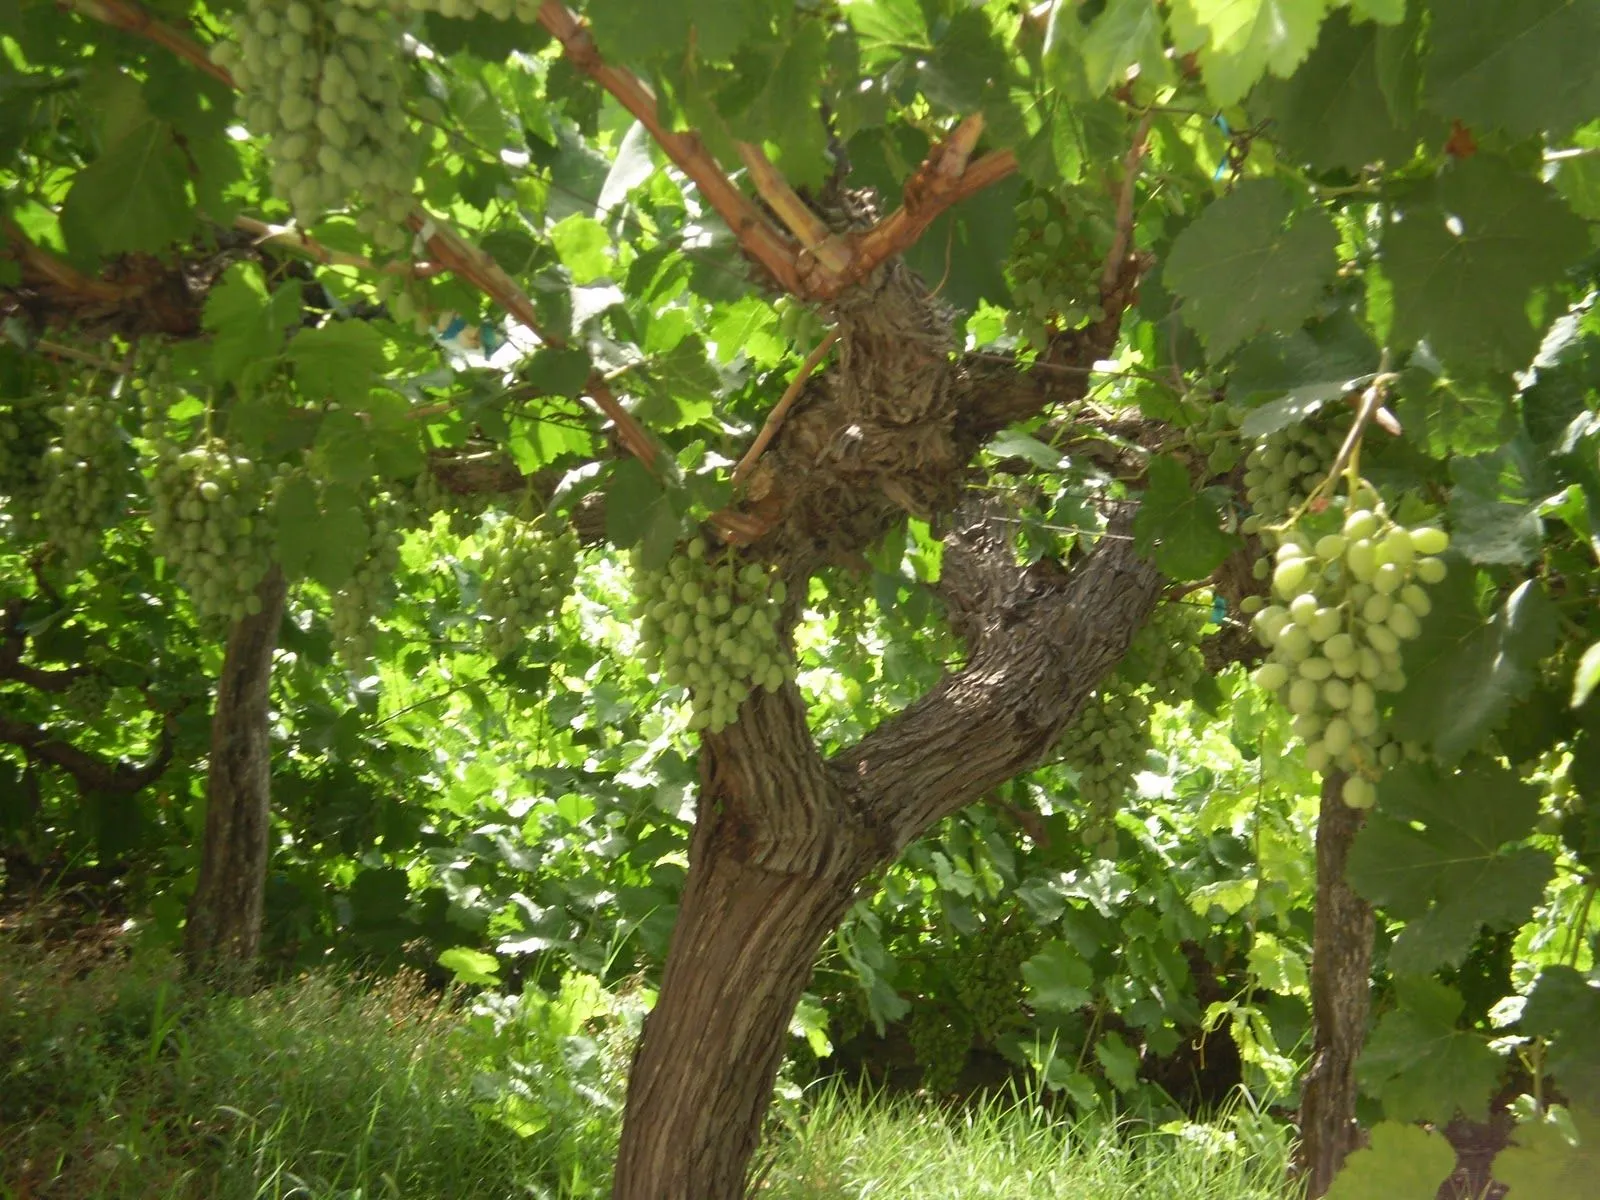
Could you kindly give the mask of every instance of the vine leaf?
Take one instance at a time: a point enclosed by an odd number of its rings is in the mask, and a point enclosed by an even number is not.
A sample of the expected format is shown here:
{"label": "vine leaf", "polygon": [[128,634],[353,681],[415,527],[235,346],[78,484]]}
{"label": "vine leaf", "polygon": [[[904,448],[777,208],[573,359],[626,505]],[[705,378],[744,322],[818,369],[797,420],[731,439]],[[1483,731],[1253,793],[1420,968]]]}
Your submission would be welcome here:
{"label": "vine leaf", "polygon": [[1600,1178],[1600,1114],[1576,1107],[1568,1110],[1555,1110],[1544,1119],[1518,1126],[1513,1134],[1513,1144],[1495,1157],[1492,1170],[1494,1178],[1506,1185],[1513,1200],[1541,1197],[1578,1197],[1592,1194],[1595,1179]]}
{"label": "vine leaf", "polygon": [[1267,70],[1286,78],[1301,63],[1314,44],[1327,6],[1326,0],[1176,0],[1170,16],[1175,44],[1181,52],[1197,51],[1208,93],[1218,105],[1225,107],[1238,103]]}
{"label": "vine leaf", "polygon": [[259,265],[247,262],[234,264],[210,290],[202,313],[202,326],[212,333],[211,366],[214,379],[245,387],[249,380],[270,370],[283,349],[283,335],[299,316],[301,303],[296,287],[283,287],[271,292]]}
{"label": "vine leaf", "polygon": [[1094,974],[1091,966],[1065,941],[1057,939],[1050,942],[1022,965],[1022,976],[1029,990],[1030,1002],[1040,1008],[1057,1011],[1074,1011],[1091,1003]]}
{"label": "vine leaf", "polygon": [[1570,1100],[1593,1107],[1600,1107],[1600,986],[1593,985],[1572,967],[1561,965],[1546,967],[1539,976],[1523,1010],[1520,1023],[1523,1030],[1547,1038],[1548,1044],[1544,1062],[1563,1092]]}
{"label": "vine leaf", "polygon": [[1165,455],[1150,462],[1149,487],[1133,523],[1135,546],[1142,553],[1151,556],[1159,569],[1173,579],[1181,581],[1204,579],[1241,545],[1238,538],[1221,529],[1221,514],[1210,494],[1193,490],[1186,469],[1175,459]]}
{"label": "vine leaf", "polygon": [[1406,650],[1405,667],[1410,682],[1397,699],[1390,726],[1399,738],[1426,743],[1443,762],[1455,762],[1500,723],[1512,704],[1529,693],[1536,681],[1538,665],[1555,647],[1559,638],[1558,614],[1537,580],[1520,584],[1486,623],[1478,610],[1474,594],[1474,575],[1458,566],[1433,593],[1435,607],[1423,624],[1421,635]]}
{"label": "vine leaf", "polygon": [[1081,51],[1088,83],[1095,94],[1099,94],[1124,81],[1130,67],[1138,66],[1141,83],[1160,87],[1170,78],[1171,68],[1166,56],[1164,29],[1158,5],[1151,0],[1113,0],[1095,20],[1083,40]]}
{"label": "vine leaf", "polygon": [[1351,1154],[1326,1195],[1326,1200],[1434,1200],[1440,1187],[1455,1169],[1456,1157],[1453,1147],[1442,1135],[1417,1126],[1384,1120],[1372,1128],[1369,1145]]}
{"label": "vine leaf", "polygon": [[360,321],[331,321],[319,327],[299,329],[288,343],[286,355],[295,368],[296,382],[302,392],[309,396],[334,399],[358,410],[384,364],[384,345],[382,335],[368,323]]}
{"label": "vine leaf", "polygon": [[1568,0],[1432,0],[1425,101],[1436,113],[1486,129],[1502,128],[1519,137],[1542,133],[1562,135],[1600,111],[1600,75],[1592,69],[1600,54],[1600,6]]}
{"label": "vine leaf", "polygon": [[1251,97],[1252,112],[1273,121],[1275,134],[1290,151],[1321,169],[1341,168],[1355,172],[1376,161],[1403,162],[1410,157],[1416,141],[1415,132],[1397,127],[1379,82],[1377,61],[1378,29],[1370,23],[1353,24],[1344,12],[1337,12],[1328,20],[1308,61],[1287,80],[1266,80]]}
{"label": "vine leaf", "polygon": [[1400,1005],[1380,1018],[1356,1066],[1357,1077],[1364,1092],[1381,1100],[1386,1118],[1393,1121],[1426,1121],[1443,1126],[1459,1112],[1476,1115],[1486,1110],[1503,1064],[1482,1035],[1456,1028],[1465,1001],[1457,990],[1430,978],[1399,976],[1395,983]]}
{"label": "vine leaf", "polygon": [[1353,842],[1348,869],[1348,881],[1362,896],[1408,922],[1391,951],[1391,968],[1400,973],[1419,973],[1461,961],[1482,925],[1510,929],[1530,917],[1555,866],[1546,852],[1523,847],[1502,852],[1501,846],[1530,834],[1538,814],[1538,792],[1512,772],[1481,757],[1449,775],[1430,764],[1405,763],[1387,773],[1379,786],[1379,807]]}
{"label": "vine leaf", "polygon": [[[1544,530],[1538,509],[1526,495],[1520,467],[1504,450],[1475,458],[1455,457],[1449,465],[1455,483],[1449,503],[1454,547],[1473,562],[1484,564],[1523,565],[1534,561],[1541,552]],[[1515,498],[1506,498],[1509,491]]]}
{"label": "vine leaf", "polygon": [[1210,205],[1174,242],[1164,276],[1166,284],[1183,299],[1183,320],[1200,335],[1212,357],[1223,355],[1256,333],[1294,329],[1309,316],[1338,267],[1338,234],[1331,220],[1319,210],[1306,211],[1290,221],[1294,199],[1284,186],[1264,180],[1247,180],[1230,194]]}
{"label": "vine leaf", "polygon": [[169,124],[149,118],[124,131],[99,157],[76,174],[63,205],[61,216],[62,229],[74,251],[90,258],[128,252],[159,253],[187,237],[193,227],[193,212],[187,192],[187,165]]}
{"label": "vine leaf", "polygon": [[1525,368],[1538,348],[1540,335],[1526,310],[1533,291],[1558,282],[1566,268],[1589,252],[1588,228],[1547,184],[1517,172],[1508,162],[1481,154],[1451,166],[1438,184],[1434,199],[1409,207],[1385,231],[1382,244],[1385,268],[1394,292],[1394,337],[1399,342],[1425,340],[1446,364],[1505,370]]}
{"label": "vine leaf", "polygon": [[1574,709],[1582,706],[1600,683],[1600,642],[1596,642],[1588,647],[1581,658],[1575,673],[1571,705]]}

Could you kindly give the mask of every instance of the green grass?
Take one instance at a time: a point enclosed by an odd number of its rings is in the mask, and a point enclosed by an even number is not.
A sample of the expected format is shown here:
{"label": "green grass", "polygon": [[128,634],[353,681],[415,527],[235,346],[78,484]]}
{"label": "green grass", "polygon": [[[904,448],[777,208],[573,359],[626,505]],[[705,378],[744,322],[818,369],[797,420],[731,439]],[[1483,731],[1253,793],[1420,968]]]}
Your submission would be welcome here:
{"label": "green grass", "polygon": [[[189,994],[169,961],[75,960],[0,941],[0,1200],[438,1200],[604,1196],[614,1149],[632,1014],[593,990],[569,988],[557,1003],[532,1005],[490,1000],[465,1013],[404,979],[367,982],[312,975],[242,999]],[[909,1099],[867,1099],[842,1087],[779,1104],[758,1161],[758,1195],[776,1200],[866,1200],[1004,1197],[1008,1200],[1283,1200],[1284,1136],[1270,1125],[1244,1121],[1143,1136],[1063,1123],[1026,1101],[995,1101],[947,1111]],[[599,1013],[610,1032],[591,1037]]]}

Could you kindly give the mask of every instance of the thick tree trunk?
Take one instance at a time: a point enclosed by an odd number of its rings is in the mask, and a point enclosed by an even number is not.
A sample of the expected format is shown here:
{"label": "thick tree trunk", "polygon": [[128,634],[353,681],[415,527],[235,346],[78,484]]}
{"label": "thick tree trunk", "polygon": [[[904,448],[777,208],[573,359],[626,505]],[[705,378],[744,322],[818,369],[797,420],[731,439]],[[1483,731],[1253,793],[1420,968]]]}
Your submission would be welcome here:
{"label": "thick tree trunk", "polygon": [[1355,1113],[1357,1094],[1355,1066],[1365,1038],[1369,1012],[1369,979],[1375,924],[1372,908],[1344,881],[1349,849],[1364,820],[1364,812],[1347,807],[1339,796],[1344,776],[1333,772],[1324,780],[1316,839],[1317,883],[1312,964],[1310,976],[1314,1026],[1313,1054],[1302,1094],[1297,1170],[1307,1184],[1307,1200],[1316,1200],[1326,1194],[1348,1154],[1359,1146],[1360,1132]]}
{"label": "thick tree trunk", "polygon": [[1133,552],[1122,512],[1110,536],[1072,573],[1046,563],[1019,569],[1003,520],[984,512],[946,538],[944,595],[969,650],[968,664],[855,746],[824,763],[808,732],[800,696],[793,687],[748,701],[737,724],[703,742],[701,796],[689,872],[658,1001],[646,1024],[630,1083],[613,1195],[616,1200],[738,1200],[785,1047],[788,1023],[821,944],[844,916],[861,883],[931,825],[1047,755],[1091,691],[1121,657],[1163,590],[1159,574]]}
{"label": "thick tree trunk", "polygon": [[683,898],[657,1006],[649,1016],[630,1079],[624,1129],[613,1194],[616,1200],[735,1200],[744,1195],[745,1177],[786,1047],[790,1017],[810,976],[820,946],[842,919],[856,893],[856,878],[816,878],[778,873],[739,860],[726,846],[709,847],[705,838]]}
{"label": "thick tree trunk", "polygon": [[268,716],[271,670],[286,598],[286,581],[275,566],[257,590],[262,610],[235,623],[230,631],[213,711],[203,846],[197,887],[188,907],[184,952],[191,972],[238,975],[248,970],[259,951],[265,882],[270,848],[270,756]]}

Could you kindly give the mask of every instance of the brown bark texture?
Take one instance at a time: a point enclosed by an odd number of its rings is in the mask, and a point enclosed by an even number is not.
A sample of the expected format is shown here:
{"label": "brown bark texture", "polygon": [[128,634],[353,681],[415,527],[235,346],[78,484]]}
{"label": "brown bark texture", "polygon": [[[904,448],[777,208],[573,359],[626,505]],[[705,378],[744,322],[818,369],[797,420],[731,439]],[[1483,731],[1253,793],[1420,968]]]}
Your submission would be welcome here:
{"label": "brown bark texture", "polygon": [[1362,1134],[1355,1115],[1357,1096],[1355,1068],[1366,1034],[1369,1015],[1369,981],[1375,922],[1372,907],[1346,883],[1345,872],[1350,848],[1365,819],[1365,813],[1345,805],[1340,796],[1344,775],[1332,772],[1324,780],[1316,839],[1317,886],[1310,981],[1314,1028],[1313,1051],[1301,1098],[1296,1173],[1306,1181],[1308,1200],[1324,1197],[1349,1153],[1360,1146]]}
{"label": "brown bark texture", "polygon": [[285,605],[286,581],[275,565],[257,589],[261,610],[234,623],[229,633],[212,719],[204,834],[198,884],[188,907],[184,947],[188,968],[196,973],[239,975],[249,969],[259,952],[266,873],[269,855],[271,771],[268,716],[272,665]]}

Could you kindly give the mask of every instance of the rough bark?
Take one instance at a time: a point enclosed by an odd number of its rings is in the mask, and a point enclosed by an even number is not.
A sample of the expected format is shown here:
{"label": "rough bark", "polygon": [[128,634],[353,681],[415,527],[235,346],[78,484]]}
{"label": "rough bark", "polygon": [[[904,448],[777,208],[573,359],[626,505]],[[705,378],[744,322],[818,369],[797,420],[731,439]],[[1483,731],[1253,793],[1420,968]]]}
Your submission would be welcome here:
{"label": "rough bark", "polygon": [[649,1018],[633,1068],[613,1196],[618,1200],[738,1200],[783,1053],[788,1022],[823,941],[840,922],[863,882],[936,821],[1047,756],[1088,695],[1119,659],[1155,604],[1163,585],[1156,570],[1133,553],[1120,512],[1108,537],[1070,573],[1047,563],[1019,569],[997,514],[977,508],[947,537],[945,597],[970,650],[967,665],[850,750],[823,762],[809,737],[799,694],[792,687],[748,702],[737,725],[706,740],[702,761],[702,793],[687,880],[657,1006]]}
{"label": "rough bark", "polygon": [[198,884],[189,905],[185,933],[185,955],[190,971],[237,977],[249,969],[259,951],[266,874],[269,855],[271,769],[268,718],[272,664],[286,599],[286,581],[275,566],[257,590],[261,611],[236,622],[230,630],[212,718],[205,825]]}
{"label": "rough bark", "polygon": [[1350,846],[1364,822],[1364,812],[1347,807],[1339,796],[1344,777],[1334,772],[1324,780],[1316,840],[1317,886],[1310,981],[1314,1027],[1313,1052],[1302,1094],[1297,1172],[1306,1182],[1308,1200],[1316,1200],[1326,1194],[1349,1152],[1359,1147],[1361,1134],[1355,1113],[1357,1092],[1354,1068],[1366,1035],[1369,1012],[1369,979],[1375,923],[1372,909],[1344,880]]}

